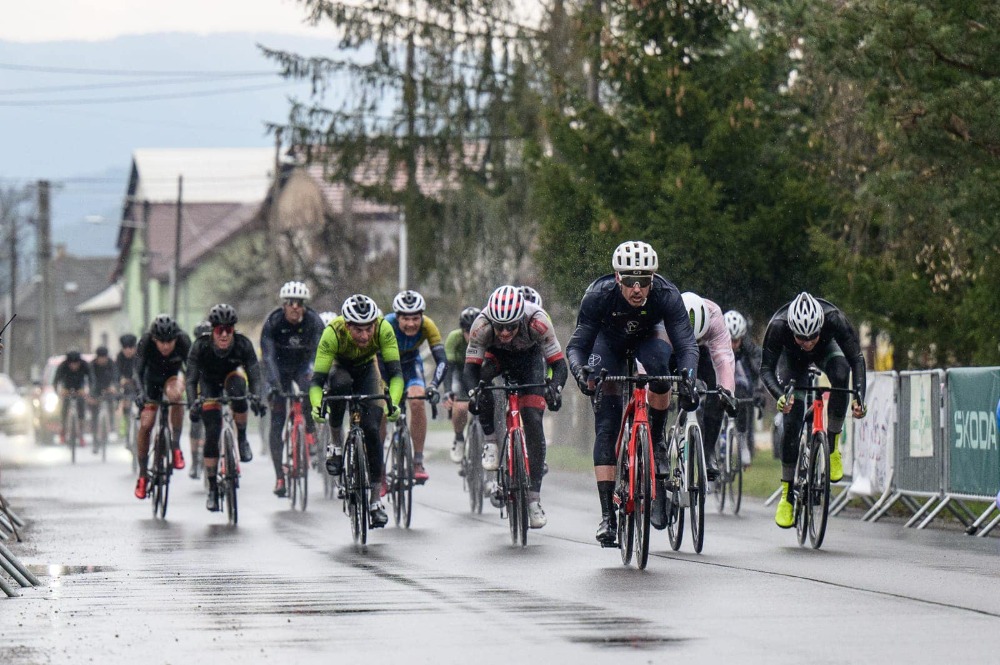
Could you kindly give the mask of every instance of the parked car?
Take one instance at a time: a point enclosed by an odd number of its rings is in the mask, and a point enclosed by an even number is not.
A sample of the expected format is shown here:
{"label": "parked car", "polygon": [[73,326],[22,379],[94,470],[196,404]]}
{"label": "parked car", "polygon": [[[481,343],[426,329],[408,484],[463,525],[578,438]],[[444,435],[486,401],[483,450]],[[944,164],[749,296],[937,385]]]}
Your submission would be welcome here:
{"label": "parked car", "polygon": [[0,431],[6,435],[17,434],[28,434],[32,428],[32,418],[30,401],[20,394],[16,385],[7,374],[0,374]]}
{"label": "parked car", "polygon": [[[57,368],[65,360],[65,355],[50,356],[43,369],[41,379],[35,386],[32,395],[33,426],[36,444],[50,444],[57,442],[61,426],[61,401],[53,386],[54,379]],[[94,354],[84,353],[81,358],[89,363],[95,358]]]}

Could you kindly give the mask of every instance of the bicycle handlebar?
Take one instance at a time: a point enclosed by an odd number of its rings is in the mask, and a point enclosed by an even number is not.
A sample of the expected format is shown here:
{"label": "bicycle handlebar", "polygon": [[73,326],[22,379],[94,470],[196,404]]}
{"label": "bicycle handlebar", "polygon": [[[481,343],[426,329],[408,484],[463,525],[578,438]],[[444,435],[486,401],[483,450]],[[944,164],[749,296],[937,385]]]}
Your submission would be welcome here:
{"label": "bicycle handlebar", "polygon": [[480,381],[479,385],[470,392],[493,391],[501,391],[508,394],[527,389],[538,388],[547,388],[549,384],[545,383],[519,384],[506,382],[501,385],[489,385],[484,381]]}

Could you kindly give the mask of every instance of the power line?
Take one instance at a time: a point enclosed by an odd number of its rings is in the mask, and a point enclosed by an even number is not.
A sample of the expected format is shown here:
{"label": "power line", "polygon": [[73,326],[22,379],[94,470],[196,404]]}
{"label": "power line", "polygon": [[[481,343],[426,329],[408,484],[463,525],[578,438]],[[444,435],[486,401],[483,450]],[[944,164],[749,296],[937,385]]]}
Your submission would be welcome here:
{"label": "power line", "polygon": [[0,101],[0,107],[37,107],[71,105],[82,105],[124,103],[142,101],[170,100],[185,98],[203,97],[234,93],[257,91],[282,87],[287,87],[291,81],[277,83],[202,91],[182,92],[170,94],[123,97],[91,98],[63,100],[35,100],[13,101]]}
{"label": "power line", "polygon": [[30,87],[28,88],[0,89],[0,95],[12,95],[93,90],[143,86],[164,86],[197,83],[206,83],[222,79],[276,77],[280,75],[277,71],[266,74],[247,74],[238,76],[224,76],[186,77],[166,80],[162,79],[74,85]]}
{"label": "power line", "polygon": [[247,70],[135,70],[78,68],[26,65],[7,63],[0,63],[0,70],[23,71],[42,73],[112,76],[216,76],[224,77],[272,74],[275,72]]}

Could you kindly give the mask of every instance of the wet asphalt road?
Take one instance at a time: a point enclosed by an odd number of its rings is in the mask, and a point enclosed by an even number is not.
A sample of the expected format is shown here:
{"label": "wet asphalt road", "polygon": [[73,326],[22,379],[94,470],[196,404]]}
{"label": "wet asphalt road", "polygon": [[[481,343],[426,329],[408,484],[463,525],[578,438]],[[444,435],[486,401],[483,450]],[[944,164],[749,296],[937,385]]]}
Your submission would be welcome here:
{"label": "wet asphalt road", "polygon": [[134,481],[123,449],[102,465],[85,450],[77,467],[70,467],[65,449],[35,447],[29,438],[0,438],[1,490],[28,524],[25,541],[10,546],[44,583],[14,599],[0,598],[0,664],[71,663],[229,663],[432,662],[592,662],[652,663],[712,659],[727,663],[996,662],[1000,640],[1000,538],[972,539],[950,529],[911,531],[892,523],[862,524],[854,517],[832,519],[822,551],[799,548],[792,532],[777,529],[759,500],[746,501],[740,517],[708,515],[704,553],[694,555],[688,538],[679,553],[670,551],[665,532],[655,532],[648,570],[622,567],[617,550],[601,550],[593,540],[599,509],[590,476],[550,473],[542,496],[550,525],[530,533],[527,549],[511,548],[508,526],[488,504],[482,516],[470,516],[459,477],[440,451],[449,444],[447,434],[433,432],[428,446],[439,451],[430,464],[431,482],[417,490],[412,529],[388,528],[371,532],[366,553],[355,548],[340,502],[323,499],[321,485],[313,481],[308,511],[296,512],[272,494],[271,461],[259,457],[243,467],[239,526],[228,528],[223,515],[206,513],[201,482],[174,475],[167,522],[152,519],[150,504],[131,497]]}

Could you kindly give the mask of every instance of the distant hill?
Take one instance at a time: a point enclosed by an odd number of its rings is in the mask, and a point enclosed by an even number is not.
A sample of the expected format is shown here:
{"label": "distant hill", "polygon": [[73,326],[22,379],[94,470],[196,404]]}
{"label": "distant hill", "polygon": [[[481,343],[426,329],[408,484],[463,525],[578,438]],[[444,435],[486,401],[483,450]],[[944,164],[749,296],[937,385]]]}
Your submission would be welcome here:
{"label": "distant hill", "polygon": [[[116,254],[114,243],[133,149],[145,147],[254,147],[274,144],[263,128],[266,121],[284,122],[288,115],[290,95],[307,96],[309,86],[285,81],[273,74],[277,69],[260,54],[256,44],[312,55],[336,55],[335,40],[278,35],[237,33],[220,35],[165,34],[124,37],[104,42],[0,43],[0,123],[4,138],[0,158],[0,185],[45,178],[53,181],[52,209],[54,242],[66,242],[69,252],[81,255]],[[212,78],[210,72],[260,72],[260,76]],[[194,75],[164,77],[156,72],[198,72]],[[88,101],[82,104],[50,105],[44,102],[69,100]],[[110,220],[102,224],[84,221],[86,217]],[[123,72],[147,72],[126,77]],[[140,97],[157,99],[118,101]]]}

